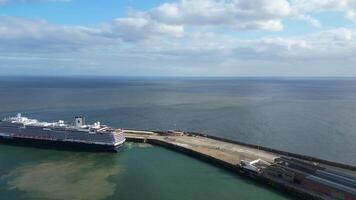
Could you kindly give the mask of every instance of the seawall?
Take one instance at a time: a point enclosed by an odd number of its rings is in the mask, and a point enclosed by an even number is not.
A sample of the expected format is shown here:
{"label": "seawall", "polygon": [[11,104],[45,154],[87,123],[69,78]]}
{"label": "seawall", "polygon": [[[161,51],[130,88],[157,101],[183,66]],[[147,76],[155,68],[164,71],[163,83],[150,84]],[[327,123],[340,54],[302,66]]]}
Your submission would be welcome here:
{"label": "seawall", "polygon": [[127,141],[138,142],[145,142],[174,150],[199,159],[210,163],[243,176],[251,178],[261,184],[269,185],[280,190],[281,191],[286,192],[299,199],[332,199],[326,195],[308,189],[296,184],[265,174],[255,174],[247,173],[241,168],[240,164],[241,160],[249,160],[262,159],[274,164],[276,158],[283,156],[286,156],[306,161],[321,163],[324,168],[330,167],[339,170],[344,173],[352,172],[352,176],[356,175],[355,166],[348,165],[329,161],[303,155],[291,153],[274,149],[221,138],[204,134],[187,132],[181,135],[173,134],[169,134],[166,132],[157,132],[153,131],[149,132],[142,132],[142,134],[138,131],[133,132],[127,131],[126,134]]}

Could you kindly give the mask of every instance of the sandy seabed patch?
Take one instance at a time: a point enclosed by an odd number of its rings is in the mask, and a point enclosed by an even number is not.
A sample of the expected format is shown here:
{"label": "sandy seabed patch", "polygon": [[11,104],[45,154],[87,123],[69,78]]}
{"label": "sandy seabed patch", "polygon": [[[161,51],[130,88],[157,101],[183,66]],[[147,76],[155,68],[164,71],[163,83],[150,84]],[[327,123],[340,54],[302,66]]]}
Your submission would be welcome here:
{"label": "sandy seabed patch", "polygon": [[154,147],[150,144],[146,143],[140,143],[139,142],[138,147],[143,148],[147,148]]}
{"label": "sandy seabed patch", "polygon": [[137,147],[140,148],[149,148],[154,146],[148,143],[140,143],[128,142],[127,141],[126,146],[128,149],[137,148]]}
{"label": "sandy seabed patch", "polygon": [[92,200],[103,199],[114,194],[116,184],[108,181],[108,177],[116,175],[123,171],[122,167],[114,164],[104,165],[99,162],[101,160],[96,157],[91,156],[77,157],[76,156],[60,160],[50,161],[22,166],[14,169],[10,172],[0,178],[7,181],[8,186],[10,190],[19,190],[25,192],[30,198],[39,199],[59,199],[86,200]]}

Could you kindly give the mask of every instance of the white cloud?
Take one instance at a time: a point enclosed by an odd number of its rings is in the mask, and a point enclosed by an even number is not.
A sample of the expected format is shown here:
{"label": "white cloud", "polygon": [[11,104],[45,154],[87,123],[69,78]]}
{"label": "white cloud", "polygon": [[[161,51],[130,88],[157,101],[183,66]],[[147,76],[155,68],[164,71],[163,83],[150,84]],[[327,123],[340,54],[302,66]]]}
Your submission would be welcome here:
{"label": "white cloud", "polygon": [[303,20],[309,22],[313,27],[320,28],[322,26],[320,22],[319,20],[318,22],[318,20],[314,18],[309,15],[307,15],[301,14],[297,16],[296,19]]}
{"label": "white cloud", "polygon": [[0,17],[0,51],[5,52],[13,51],[22,52],[50,52],[76,50],[86,46],[90,46],[96,44],[101,44],[110,43],[107,39],[96,35],[99,30],[84,27],[74,26],[59,26],[50,24],[42,20],[28,20],[12,17]]}
{"label": "white cloud", "polygon": [[151,38],[157,37],[162,38],[165,36],[174,37],[180,37],[183,33],[183,27],[179,26],[162,24],[149,19],[136,17],[134,18],[118,18],[109,23],[93,28],[78,26],[66,26],[54,25],[42,20],[26,20],[21,18],[0,16],[0,51],[18,51],[22,52],[26,51],[41,52],[45,51],[49,52],[64,51],[70,51],[79,50],[85,48],[106,45],[116,45],[121,44],[122,41],[134,43]]}
{"label": "white cloud", "polygon": [[293,8],[301,12],[313,12],[317,11],[336,10],[341,10],[339,11],[350,9],[354,9],[355,7],[355,0],[290,0],[291,4]]}
{"label": "white cloud", "polygon": [[329,60],[331,63],[336,60],[343,59],[348,60],[353,59],[356,55],[356,30],[341,28],[332,30],[324,31],[297,37],[268,37],[260,39],[250,40],[243,40],[233,37],[210,33],[191,33],[187,34],[182,38],[162,42],[158,41],[149,41],[137,49],[133,50],[133,54],[175,58],[181,60],[209,60],[212,62],[221,62],[225,60],[266,60],[278,63],[278,62],[303,60],[316,61]]}
{"label": "white cloud", "polygon": [[343,12],[345,13],[345,17],[353,21],[356,21],[355,19],[356,7],[356,0],[291,0],[291,4],[292,10],[295,15],[303,15],[317,12],[332,11],[336,11]]}
{"label": "white cloud", "polygon": [[153,20],[146,16],[141,16],[137,14],[135,15],[124,18],[118,18],[107,24],[101,27],[102,34],[109,37],[116,37],[121,38],[126,41],[138,41],[157,36],[163,37],[164,36],[180,37],[184,31],[184,27],[179,25],[171,25],[160,23],[154,20]]}
{"label": "white cloud", "polygon": [[141,12],[137,12],[137,15],[163,24],[176,25],[191,27],[227,28],[235,30],[260,30],[279,31],[283,30],[283,20],[288,19],[297,19],[307,21],[313,26],[319,28],[321,27],[321,23],[311,15],[317,12],[332,11],[345,12],[345,17],[356,22],[356,0],[275,0],[271,1],[267,0],[178,0],[180,1],[169,3],[165,3],[157,7],[147,11]]}
{"label": "white cloud", "polygon": [[168,24],[191,26],[208,26],[219,27],[223,26],[235,29],[260,29],[276,31],[283,28],[281,21],[282,20],[290,15],[291,10],[289,4],[286,0],[276,0],[272,1],[264,0],[251,0],[247,1],[239,0],[180,0],[179,2],[173,3],[166,3],[144,13],[157,21]]}
{"label": "white cloud", "polygon": [[275,60],[273,61],[293,59],[331,59],[350,58],[355,56],[356,48],[356,32],[352,29],[340,28],[297,37],[270,37],[251,40],[244,40],[234,37],[211,32],[187,32],[183,34],[182,26],[176,25],[167,25],[143,18],[121,18],[102,26],[95,28],[72,26],[63,26],[53,25],[41,20],[26,20],[10,17],[1,17],[0,22],[0,54],[12,52],[34,54],[39,52],[44,53],[70,52],[84,50],[88,52],[94,48],[98,49],[109,48],[114,54],[135,56],[183,59],[191,60],[204,59],[220,61],[226,59]]}
{"label": "white cloud", "polygon": [[356,22],[356,10],[349,10],[348,12],[347,10],[346,16],[348,19],[354,22]]}
{"label": "white cloud", "polygon": [[[302,61],[305,66],[311,66],[316,62],[338,66],[341,61],[349,65],[356,56],[356,30],[349,28],[339,28],[331,30],[320,29],[315,33],[297,36],[283,36],[273,33],[268,37],[261,37],[253,39],[242,39],[232,34],[224,34],[225,30],[283,30],[283,19],[296,19],[308,21],[315,27],[321,27],[320,22],[313,18],[312,13],[330,9],[345,12],[347,17],[351,20],[355,20],[355,13],[352,6],[351,1],[343,0],[337,4],[332,0],[320,2],[311,0],[312,5],[300,0],[289,3],[285,1],[273,1],[255,0],[251,1],[233,0],[182,0],[175,3],[167,3],[147,11],[131,12],[125,17],[118,18],[106,23],[93,27],[55,25],[42,20],[30,20],[13,17],[0,17],[0,61],[0,67],[14,63],[26,67],[28,62],[34,63],[44,67],[49,63],[53,65],[60,63],[65,66],[94,66],[99,68],[109,66],[129,66],[133,68],[130,73],[139,65],[143,68],[147,65],[159,69],[163,65],[178,67],[183,71],[197,66],[202,67],[227,66],[231,69],[237,63],[242,63],[248,66],[258,63],[268,63],[272,65],[285,66],[291,65]],[[60,61],[55,59],[61,54]]]}
{"label": "white cloud", "polygon": [[331,62],[341,59],[349,60],[354,58],[356,54],[356,31],[351,29],[341,28],[325,31],[324,31],[297,37],[287,37],[283,38],[279,37],[275,38],[266,38],[245,43],[251,48],[246,48],[246,46],[242,49],[247,49],[249,55],[251,55],[251,59],[261,59],[275,61],[281,60],[282,61],[296,61],[300,60],[319,61],[327,60]]}

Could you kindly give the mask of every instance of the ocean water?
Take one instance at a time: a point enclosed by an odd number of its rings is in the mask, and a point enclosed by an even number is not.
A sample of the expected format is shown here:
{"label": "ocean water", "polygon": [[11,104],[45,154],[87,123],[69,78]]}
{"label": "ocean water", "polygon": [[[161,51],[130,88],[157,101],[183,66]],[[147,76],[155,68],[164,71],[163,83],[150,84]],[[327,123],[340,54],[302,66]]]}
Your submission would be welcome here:
{"label": "ocean water", "polygon": [[[329,160],[356,165],[356,79],[316,78],[312,79],[302,78],[168,78],[71,77],[67,78],[51,77],[0,77],[0,117],[14,115],[21,111],[24,115],[46,121],[62,119],[69,121],[76,115],[85,115],[88,122],[99,121],[114,127],[157,130],[179,129],[206,133],[236,140],[318,157]],[[223,170],[181,154],[158,147],[134,144],[127,144],[125,149],[117,154],[98,154],[58,151],[0,145],[0,199],[7,197],[15,199],[66,199],[127,199],[286,199],[290,197]]]}

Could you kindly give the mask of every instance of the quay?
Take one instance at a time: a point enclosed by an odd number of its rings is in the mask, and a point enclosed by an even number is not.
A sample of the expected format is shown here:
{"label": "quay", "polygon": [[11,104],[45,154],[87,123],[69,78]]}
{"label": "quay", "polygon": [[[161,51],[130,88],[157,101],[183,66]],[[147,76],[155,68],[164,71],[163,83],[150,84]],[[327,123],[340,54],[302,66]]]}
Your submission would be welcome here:
{"label": "quay", "polygon": [[316,158],[258,146],[197,133],[182,132],[176,131],[152,131],[124,130],[125,137],[128,142],[143,142],[167,148],[178,151],[232,171],[255,180],[259,182],[284,191],[299,199],[325,199],[356,200],[356,166],[333,162]]}

